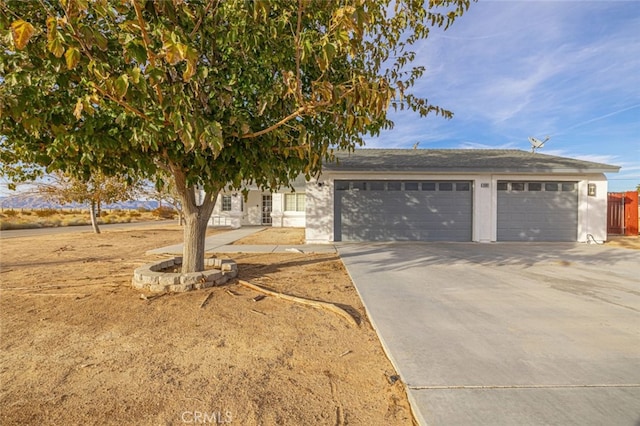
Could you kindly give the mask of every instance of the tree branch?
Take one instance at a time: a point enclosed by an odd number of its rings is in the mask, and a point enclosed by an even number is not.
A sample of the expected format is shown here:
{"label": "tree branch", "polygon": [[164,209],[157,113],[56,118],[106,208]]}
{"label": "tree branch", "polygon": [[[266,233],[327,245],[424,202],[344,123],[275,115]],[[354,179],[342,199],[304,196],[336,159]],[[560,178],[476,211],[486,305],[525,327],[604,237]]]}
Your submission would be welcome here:
{"label": "tree branch", "polygon": [[146,52],[147,50],[147,55],[151,64],[155,67],[156,60],[156,56],[151,49],[151,41],[147,32],[145,22],[143,18],[142,13],[140,6],[136,0],[131,0],[131,2],[134,7],[139,26],[143,37],[143,41]]}
{"label": "tree branch", "polygon": [[313,104],[303,105],[290,114],[271,126],[256,132],[248,133],[243,135],[233,134],[231,135],[243,139],[255,138],[270,132],[284,125],[290,121],[306,112],[317,110],[323,107],[337,103],[337,101],[345,98],[347,94],[353,92],[354,88],[352,87],[344,92],[336,101],[326,101]]}
{"label": "tree branch", "polygon": [[295,37],[296,53],[295,57],[296,65],[296,81],[298,100],[300,102],[302,102],[303,96],[302,91],[301,68],[301,51],[300,53],[301,48],[300,39],[303,7],[302,0],[298,0],[297,25]]}
{"label": "tree branch", "polygon": [[[201,25],[205,17],[208,13],[212,6],[214,2],[214,0],[210,0],[205,9],[202,15],[199,19],[194,28],[191,32],[189,36],[191,38],[193,38],[195,34]],[[220,0],[217,0],[216,3],[214,10],[217,9],[220,3]]]}
{"label": "tree branch", "polygon": [[135,108],[127,103],[120,100],[114,97],[100,87],[94,82],[90,82],[92,83],[92,87],[96,90],[103,96],[116,103],[125,109],[134,114],[148,121],[151,121],[151,118],[141,111]]}
{"label": "tree branch", "polygon": [[[150,63],[155,67],[156,65],[157,57],[151,48],[151,41],[148,32],[147,33],[145,22],[139,5],[136,0],[131,0],[135,10],[138,22],[142,35],[143,39],[143,43]],[[163,95],[157,82],[154,86],[160,105],[162,105],[163,101]],[[165,114],[165,119],[167,118]]]}

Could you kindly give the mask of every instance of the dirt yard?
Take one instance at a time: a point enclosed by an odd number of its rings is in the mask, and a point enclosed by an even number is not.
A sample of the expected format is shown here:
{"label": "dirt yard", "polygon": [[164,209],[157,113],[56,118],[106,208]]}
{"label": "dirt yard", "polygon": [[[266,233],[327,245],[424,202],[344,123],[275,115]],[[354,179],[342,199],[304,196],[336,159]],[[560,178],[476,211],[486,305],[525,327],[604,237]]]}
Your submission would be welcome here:
{"label": "dirt yard", "polygon": [[623,248],[640,250],[640,236],[610,236],[607,242],[605,243],[607,246]]}
{"label": "dirt yard", "polygon": [[356,313],[362,323],[356,327],[334,313],[270,297],[254,301],[258,293],[236,284],[188,293],[143,297],[129,286],[133,268],[158,258],[143,255],[146,250],[180,242],[183,234],[177,226],[167,225],[142,230],[103,231],[102,235],[79,233],[0,240],[0,352],[0,425],[63,425],[80,424],[143,425],[218,424],[261,425],[410,425],[414,423],[402,384],[394,379],[395,372],[385,355],[342,264],[336,255],[274,254],[246,254],[235,256],[242,279],[293,295],[336,303]]}
{"label": "dirt yard", "polygon": [[256,233],[233,242],[234,245],[259,245],[263,244],[270,245],[301,245],[305,243],[305,232],[304,228],[266,228]]}

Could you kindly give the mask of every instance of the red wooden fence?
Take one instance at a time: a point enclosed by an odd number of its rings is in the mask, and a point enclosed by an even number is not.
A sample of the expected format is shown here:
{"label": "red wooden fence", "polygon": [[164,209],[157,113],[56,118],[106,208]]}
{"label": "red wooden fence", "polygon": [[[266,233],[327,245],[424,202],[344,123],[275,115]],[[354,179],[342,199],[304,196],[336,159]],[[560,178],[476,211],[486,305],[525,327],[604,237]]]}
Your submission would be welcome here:
{"label": "red wooden fence", "polygon": [[608,193],[607,216],[607,232],[610,234],[633,236],[638,235],[638,212],[639,208],[638,201],[638,191],[630,191],[623,193]]}

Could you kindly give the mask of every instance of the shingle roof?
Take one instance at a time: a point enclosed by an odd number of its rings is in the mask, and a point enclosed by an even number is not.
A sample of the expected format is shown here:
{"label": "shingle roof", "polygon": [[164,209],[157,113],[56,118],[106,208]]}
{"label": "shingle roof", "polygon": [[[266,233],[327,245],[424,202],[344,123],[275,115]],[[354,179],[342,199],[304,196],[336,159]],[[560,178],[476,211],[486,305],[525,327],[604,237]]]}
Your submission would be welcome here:
{"label": "shingle roof", "polygon": [[374,171],[413,172],[468,173],[472,172],[513,173],[593,173],[618,172],[621,167],[605,164],[520,150],[488,149],[358,149],[353,152],[336,152],[338,163],[326,163],[323,168],[328,171]]}

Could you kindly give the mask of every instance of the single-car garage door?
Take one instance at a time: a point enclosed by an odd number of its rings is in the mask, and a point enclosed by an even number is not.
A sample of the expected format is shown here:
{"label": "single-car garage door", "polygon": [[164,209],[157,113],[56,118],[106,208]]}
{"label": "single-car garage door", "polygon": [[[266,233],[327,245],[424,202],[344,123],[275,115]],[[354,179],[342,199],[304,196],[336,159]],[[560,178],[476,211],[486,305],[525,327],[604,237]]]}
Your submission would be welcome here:
{"label": "single-car garage door", "polygon": [[335,182],[334,241],[399,241],[406,240],[429,241],[470,241],[472,234],[472,183],[468,181],[427,181],[409,180],[403,181],[339,180]]}
{"label": "single-car garage door", "polygon": [[577,182],[552,182],[499,181],[497,199],[497,241],[577,241],[578,203]]}

